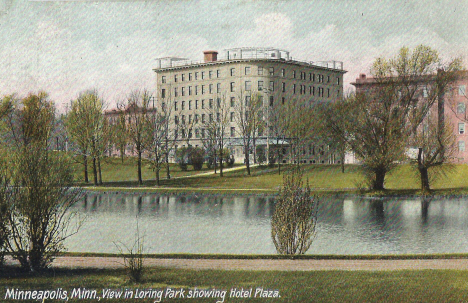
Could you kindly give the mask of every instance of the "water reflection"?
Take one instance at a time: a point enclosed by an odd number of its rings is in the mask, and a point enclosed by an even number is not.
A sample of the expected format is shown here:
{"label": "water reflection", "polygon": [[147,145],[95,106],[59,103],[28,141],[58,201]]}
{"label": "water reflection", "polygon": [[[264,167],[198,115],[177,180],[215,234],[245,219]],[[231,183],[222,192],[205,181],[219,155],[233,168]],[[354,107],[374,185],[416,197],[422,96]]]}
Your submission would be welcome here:
{"label": "water reflection", "polygon": [[[116,252],[113,242],[118,241],[131,244],[138,223],[145,236],[148,252],[161,253],[179,252],[198,253],[276,253],[271,239],[270,220],[274,210],[275,196],[262,196],[204,195],[196,194],[184,195],[127,193],[105,194],[87,193],[74,209],[79,212],[86,214],[88,218],[79,233],[66,241],[69,251]],[[308,253],[329,254],[370,254],[468,252],[468,204],[466,198],[444,199],[423,198],[413,199],[370,199],[353,197],[351,198],[329,198],[321,200],[319,206],[317,235]]]}

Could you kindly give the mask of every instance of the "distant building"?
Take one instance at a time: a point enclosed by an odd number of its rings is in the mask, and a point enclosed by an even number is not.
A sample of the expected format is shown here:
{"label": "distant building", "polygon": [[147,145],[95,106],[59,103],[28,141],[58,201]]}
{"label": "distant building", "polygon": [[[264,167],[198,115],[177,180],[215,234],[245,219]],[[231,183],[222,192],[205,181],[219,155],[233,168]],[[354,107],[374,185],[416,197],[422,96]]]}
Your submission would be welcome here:
{"label": "distant building", "polygon": [[[157,107],[171,105],[173,125],[193,123],[191,128],[178,134],[177,147],[185,146],[188,140],[192,146],[203,146],[203,141],[206,137],[202,122],[208,108],[215,105],[220,95],[230,104],[231,116],[235,115],[235,103],[245,98],[247,102],[255,92],[262,97],[263,107],[267,110],[273,110],[275,103],[288,104],[292,98],[312,103],[319,102],[331,102],[342,97],[343,93],[343,63],[339,61],[316,62],[293,60],[288,51],[271,48],[235,48],[225,50],[225,57],[218,57],[218,51],[204,51],[204,62],[196,62],[181,58],[169,57],[156,59],[156,66]],[[304,151],[303,163],[339,163],[339,160],[328,147],[320,143],[310,143]],[[244,151],[241,144],[237,123],[231,117],[227,131],[227,145],[238,164],[244,161]],[[287,154],[288,141],[286,137],[279,141],[270,136],[268,129],[264,132],[257,134],[259,138],[256,144],[276,148],[281,148],[283,153]],[[287,163],[287,155],[283,161]],[[274,145],[281,141],[279,146]],[[173,132],[178,130],[175,126]]]}

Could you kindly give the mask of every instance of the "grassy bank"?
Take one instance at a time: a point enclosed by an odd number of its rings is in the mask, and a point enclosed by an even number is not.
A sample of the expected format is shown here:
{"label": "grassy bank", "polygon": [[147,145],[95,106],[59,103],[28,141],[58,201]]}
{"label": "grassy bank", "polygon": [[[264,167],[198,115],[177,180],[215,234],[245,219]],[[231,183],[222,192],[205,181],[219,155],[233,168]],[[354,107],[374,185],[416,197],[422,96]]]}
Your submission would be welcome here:
{"label": "grassy bank", "polygon": [[[148,162],[144,161],[143,168],[143,176],[144,182],[143,186],[138,186],[136,175],[136,164],[134,158],[126,158],[123,164],[119,159],[114,158],[105,160],[103,167],[103,185],[97,189],[105,190],[122,189],[123,187],[138,188],[148,191],[152,188],[157,191],[201,191],[227,193],[240,189],[246,193],[271,192],[276,192],[282,183],[283,176],[279,174],[276,167],[259,166],[252,168],[252,176],[247,176],[245,169],[225,173],[222,179],[219,174],[213,175],[194,176],[189,178],[184,177],[212,171],[203,166],[202,171],[193,171],[189,165],[189,171],[181,171],[177,165],[171,164],[171,173],[172,179],[167,180],[165,176],[165,170],[161,172],[161,186],[156,188],[155,176]],[[344,174],[339,165],[304,165],[305,175],[310,185],[315,191],[327,193],[360,193],[359,189],[365,186],[363,176],[358,165],[346,165]],[[386,177],[386,192],[377,194],[413,195],[418,194],[420,185],[417,173],[410,165],[401,165]],[[447,175],[431,183],[435,194],[447,195],[452,194],[468,194],[468,178],[463,177],[468,175],[468,165],[453,165]],[[76,175],[80,185],[85,185],[82,181],[82,175],[81,166],[76,165]],[[287,170],[289,166],[283,166],[282,171]]]}
{"label": "grassy bank", "polygon": [[[86,288],[90,290],[97,289],[97,296],[102,296],[103,289],[130,289],[136,293],[136,289],[160,289],[166,294],[168,288],[177,289],[184,288],[186,298],[190,289],[217,289],[226,291],[225,298],[193,299],[176,299],[162,298],[161,302],[214,302],[218,301],[229,302],[463,302],[468,300],[468,272],[452,270],[394,271],[369,272],[365,271],[325,271],[303,272],[246,271],[193,270],[157,268],[149,268],[146,273],[142,282],[137,284],[129,282],[123,270],[87,270],[56,269],[45,274],[33,276],[16,272],[11,270],[3,273],[0,282],[0,297],[4,300],[7,288],[42,290],[55,290],[59,288],[67,292],[71,302],[97,302],[97,300],[79,300],[70,298],[73,288]],[[280,297],[272,299],[254,297],[257,288],[276,290]],[[235,298],[229,297],[233,288],[248,290],[252,289],[251,298]],[[133,299],[105,300],[107,302],[152,302],[156,300]]]}

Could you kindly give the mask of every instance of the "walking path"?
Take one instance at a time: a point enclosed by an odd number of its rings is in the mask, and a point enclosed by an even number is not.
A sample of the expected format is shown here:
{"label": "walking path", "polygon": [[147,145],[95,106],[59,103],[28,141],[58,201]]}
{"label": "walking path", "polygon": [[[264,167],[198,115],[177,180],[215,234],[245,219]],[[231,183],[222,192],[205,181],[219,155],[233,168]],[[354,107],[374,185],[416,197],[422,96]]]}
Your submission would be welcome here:
{"label": "walking path", "polygon": [[[166,259],[148,258],[143,260],[146,266],[152,267],[156,266],[161,267],[202,270],[207,269],[230,270],[263,270],[296,271],[333,270],[368,270],[372,271],[391,270],[406,270],[439,269],[468,270],[468,259],[424,259],[402,260],[296,260],[265,260],[257,259],[253,260],[237,259]],[[78,268],[119,268],[123,267],[123,259],[115,257],[66,257],[57,257],[52,265],[55,267]]]}

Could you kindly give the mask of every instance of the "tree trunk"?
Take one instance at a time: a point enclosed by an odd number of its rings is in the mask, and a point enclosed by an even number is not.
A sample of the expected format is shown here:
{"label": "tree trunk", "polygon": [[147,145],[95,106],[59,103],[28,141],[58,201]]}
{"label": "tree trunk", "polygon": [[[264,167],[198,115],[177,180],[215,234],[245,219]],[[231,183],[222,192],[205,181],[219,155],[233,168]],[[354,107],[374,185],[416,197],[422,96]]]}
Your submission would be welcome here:
{"label": "tree trunk", "polygon": [[142,153],[140,148],[138,148],[138,159],[137,163],[138,169],[138,184],[141,185],[143,184],[142,179],[142,172],[141,168],[142,162]]}
{"label": "tree trunk", "polygon": [[87,158],[86,153],[84,156],[83,154],[84,172],[84,177],[85,183],[89,183],[88,172]]}
{"label": "tree trunk", "polygon": [[384,188],[384,183],[386,172],[386,170],[384,169],[377,169],[374,171],[375,177],[375,178],[373,181],[372,189],[375,190],[383,190]]}
{"label": "tree trunk", "polygon": [[250,163],[249,156],[248,147],[245,147],[244,151],[245,155],[245,162],[247,170],[248,175],[250,176],[251,174],[250,167]]}
{"label": "tree trunk", "polygon": [[98,184],[97,167],[96,162],[96,157],[93,156],[93,169],[94,185],[97,186]]}
{"label": "tree trunk", "polygon": [[125,151],[125,146],[121,146],[120,151],[121,162],[123,165],[124,161]]}
{"label": "tree trunk", "polygon": [[220,177],[223,177],[223,163],[222,148],[220,151],[220,158],[219,156],[220,160],[219,158],[220,164]]}
{"label": "tree trunk", "polygon": [[156,182],[157,186],[160,186],[160,172],[159,163],[156,167],[155,174],[156,172]]}
{"label": "tree trunk", "polygon": [[277,152],[278,170],[278,173],[280,176],[281,172],[281,168],[280,153],[280,149],[278,149]]}
{"label": "tree trunk", "polygon": [[342,173],[345,173],[345,153],[341,153],[341,169]]}
{"label": "tree trunk", "polygon": [[98,170],[99,184],[101,185],[103,184],[102,179],[101,163],[100,158],[96,159],[98,160]]}
{"label": "tree trunk", "polygon": [[421,189],[423,192],[427,192],[430,191],[430,186],[428,172],[428,168],[421,166],[418,168],[420,174],[421,184]]}

